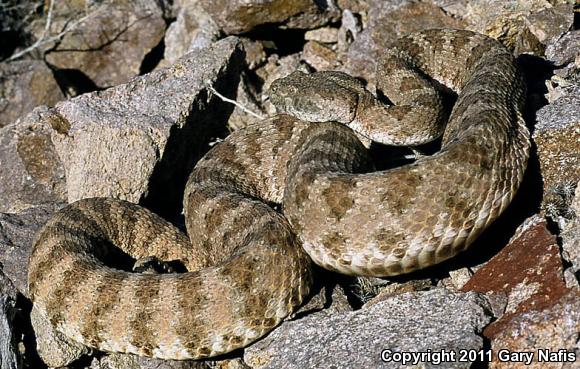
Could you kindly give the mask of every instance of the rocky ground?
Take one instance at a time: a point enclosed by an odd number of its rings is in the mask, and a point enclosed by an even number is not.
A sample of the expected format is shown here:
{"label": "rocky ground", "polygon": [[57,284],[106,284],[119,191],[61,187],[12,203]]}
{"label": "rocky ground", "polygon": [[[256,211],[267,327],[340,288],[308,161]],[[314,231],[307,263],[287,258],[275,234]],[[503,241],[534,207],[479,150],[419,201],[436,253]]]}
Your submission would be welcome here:
{"label": "rocky ground", "polygon": [[[0,0],[0,369],[59,367],[90,368],[401,368],[402,363],[382,360],[389,352],[456,351],[456,360],[438,365],[434,360],[415,366],[423,368],[528,368],[524,363],[498,360],[501,349],[515,352],[551,350],[554,362],[533,362],[531,368],[578,368],[580,326],[580,51],[580,15],[572,0],[178,0],[87,0],[31,1]],[[527,118],[534,142],[526,178],[514,202],[500,219],[463,255],[428,271],[390,280],[352,279],[319,270],[316,292],[309,302],[270,335],[244,350],[216,360],[200,362],[165,362],[126,355],[109,355],[59,343],[58,337],[49,337],[27,299],[26,278],[27,256],[36,232],[54,212],[68,202],[91,196],[112,196],[141,204],[180,224],[181,196],[189,171],[210,146],[231,132],[274,112],[266,93],[272,81],[295,71],[343,70],[363,79],[373,88],[375,61],[389,43],[405,33],[435,27],[467,28],[497,38],[514,52],[528,80]]]}

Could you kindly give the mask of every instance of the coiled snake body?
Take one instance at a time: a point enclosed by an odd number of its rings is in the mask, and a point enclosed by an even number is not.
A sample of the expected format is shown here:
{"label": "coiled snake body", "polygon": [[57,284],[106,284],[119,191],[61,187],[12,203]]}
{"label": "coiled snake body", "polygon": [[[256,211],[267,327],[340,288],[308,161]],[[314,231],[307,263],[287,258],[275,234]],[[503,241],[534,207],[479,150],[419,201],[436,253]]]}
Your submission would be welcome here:
{"label": "coiled snake body", "polygon": [[[466,248],[510,203],[522,179],[528,158],[529,136],[521,115],[526,87],[510,52],[495,40],[468,31],[429,30],[403,37],[380,59],[376,86],[396,105],[390,107],[375,99],[356,79],[335,71],[306,75],[297,72],[272,84],[271,98],[282,114],[235,132],[200,159],[185,188],[184,209],[189,238],[165,220],[139,206],[119,200],[98,198],[81,200],[59,211],[38,234],[29,263],[29,291],[36,308],[50,321],[54,328],[73,340],[98,349],[171,359],[212,357],[248,345],[278,325],[308,295],[311,284],[310,259],[327,269],[354,275],[389,276],[417,270],[450,258]],[[399,168],[373,172],[367,151],[350,128],[371,139],[387,144],[420,144],[444,135],[440,152]],[[161,260],[181,260],[191,272],[154,275],[133,273],[112,268],[103,263],[113,244],[136,259],[153,256]],[[444,85],[459,95],[447,122],[439,91]],[[266,204],[281,202],[284,216]]]}

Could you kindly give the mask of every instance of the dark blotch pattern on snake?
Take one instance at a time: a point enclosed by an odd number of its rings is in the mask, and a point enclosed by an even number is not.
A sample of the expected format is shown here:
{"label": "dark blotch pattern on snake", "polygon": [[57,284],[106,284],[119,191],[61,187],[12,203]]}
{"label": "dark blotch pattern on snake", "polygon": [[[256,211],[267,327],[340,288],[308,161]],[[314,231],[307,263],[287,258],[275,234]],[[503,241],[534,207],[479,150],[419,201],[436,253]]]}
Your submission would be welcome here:
{"label": "dark blotch pattern on snake", "polygon": [[[235,132],[211,150],[195,167],[185,188],[184,206],[188,237],[166,221],[143,208],[117,199],[83,199],[58,212],[39,233],[30,259],[29,291],[36,308],[61,332],[73,340],[98,349],[171,359],[203,358],[218,355],[247,345],[270,331],[303,302],[311,287],[311,260],[325,268],[352,275],[387,276],[415,271],[448,259],[463,250],[507,207],[521,182],[528,158],[529,135],[521,115],[525,94],[525,84],[510,52],[495,40],[468,31],[429,30],[403,37],[384,53],[377,72],[378,88],[396,105],[388,107],[374,98],[357,80],[340,72],[323,72],[307,75],[297,72],[272,84],[271,98],[282,114]],[[363,136],[387,144],[419,145],[444,135],[440,152],[399,168],[374,172],[366,150],[352,130]],[[137,260],[152,256],[164,261],[181,260],[190,272],[173,274],[141,274],[112,269],[102,262],[113,244]],[[440,92],[434,85],[448,87],[459,95],[450,115],[445,113]],[[266,204],[282,203],[282,214]]]}

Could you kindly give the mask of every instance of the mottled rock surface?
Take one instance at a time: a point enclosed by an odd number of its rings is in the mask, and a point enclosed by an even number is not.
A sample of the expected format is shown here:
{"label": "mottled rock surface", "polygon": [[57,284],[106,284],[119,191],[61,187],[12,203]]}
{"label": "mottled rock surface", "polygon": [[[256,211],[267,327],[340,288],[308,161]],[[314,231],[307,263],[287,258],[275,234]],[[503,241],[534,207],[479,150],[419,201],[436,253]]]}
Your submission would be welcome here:
{"label": "mottled rock surface", "polygon": [[[144,58],[163,38],[166,26],[162,10],[156,0],[142,0],[136,1],[122,0],[88,4],[77,4],[76,7],[84,7],[88,5],[88,11],[81,17],[82,21],[73,32],[66,33],[63,38],[46,56],[47,61],[59,68],[80,70],[99,87],[107,87],[127,82],[135,76],[139,75]],[[66,16],[67,7],[63,5],[63,17]]]}
{"label": "mottled rock surface", "polygon": [[217,40],[220,34],[219,28],[213,20],[201,7],[197,1],[184,2],[179,8],[176,19],[168,28],[165,34],[165,44],[164,57],[168,63],[172,63],[190,51],[207,47],[213,42]]}
{"label": "mottled rock surface", "polygon": [[[380,368],[403,368],[399,363],[381,361],[381,350],[410,351],[440,350],[477,349],[483,347],[483,340],[477,333],[488,323],[490,318],[486,312],[486,301],[475,294],[452,293],[442,289],[402,294],[354,312],[346,312],[320,317],[315,314],[296,321],[285,322],[265,338],[245,350],[244,361],[252,368]],[[469,368],[470,363],[450,363],[446,368]],[[424,368],[436,368],[434,364],[426,364]]]}
{"label": "mottled rock surface", "polygon": [[286,27],[306,29],[313,28],[323,25],[340,16],[338,9],[333,7],[331,2],[307,0],[237,0],[233,1],[219,0],[200,0],[200,4],[213,18],[224,32],[228,34],[237,34],[247,32],[260,25],[276,23],[284,23]]}
{"label": "mottled rock surface", "polygon": [[463,286],[462,291],[475,291],[495,295],[507,295],[507,304],[503,316],[485,328],[484,334],[491,338],[503,330],[513,317],[517,316],[526,311],[545,308],[569,292],[563,277],[563,268],[560,250],[555,237],[548,231],[546,221],[539,216],[534,216],[526,221],[513,238],[510,243],[475,273],[471,279]]}
{"label": "mottled rock surface", "polygon": [[210,48],[193,52],[169,67],[135,79],[130,83],[99,92],[84,95],[56,105],[47,118],[53,128],[53,141],[66,170],[68,202],[88,197],[103,196],[114,197],[134,202],[143,200],[155,203],[162,207],[179,207],[186,179],[193,166],[204,150],[211,134],[225,126],[225,119],[233,108],[209,93],[207,87],[212,85],[224,95],[231,96],[238,83],[240,62],[243,56],[239,41],[234,38],[227,38],[216,43]]}
{"label": "mottled rock surface", "polygon": [[65,173],[63,165],[51,140],[52,128],[43,118],[48,111],[47,107],[43,106],[36,109],[16,122],[0,129],[0,212],[18,212],[31,206],[61,202],[66,200]]}
{"label": "mottled rock surface", "polygon": [[568,287],[578,287],[580,276],[580,183],[576,183],[575,195],[569,207],[570,218],[560,219],[560,225],[561,231],[560,236],[562,240],[562,250],[563,258],[570,264],[567,275],[566,273]]}
{"label": "mottled rock surface", "polygon": [[548,212],[556,212],[563,206],[567,206],[566,202],[572,198],[567,192],[573,191],[574,186],[580,179],[580,132],[580,86],[572,86],[564,89],[564,95],[552,103],[540,109],[535,116],[537,121],[533,135],[533,139],[537,146],[537,151],[540,164],[544,190],[544,206]]}
{"label": "mottled rock surface", "polygon": [[[533,310],[520,314],[509,321],[497,335],[493,338],[491,347],[496,353],[500,350],[509,350],[519,352],[534,352],[534,357],[531,365],[524,365],[524,363],[500,362],[497,358],[490,363],[490,369],[524,368],[545,369],[569,369],[578,368],[580,350],[578,338],[578,332],[580,332],[580,293],[577,289],[552,302],[552,306],[539,310]],[[545,361],[548,356],[551,362]]]}
{"label": "mottled rock surface", "polygon": [[4,214],[0,213],[0,263],[6,276],[11,280],[20,293],[27,296],[27,270],[28,260],[34,238],[39,230],[48,220],[53,213],[62,205],[56,204],[41,206],[28,209],[16,214]]}
{"label": "mottled rock surface", "polygon": [[17,310],[16,305],[17,293],[16,289],[5,275],[0,267],[0,369],[17,369],[21,368],[21,361],[15,343],[17,339],[15,335],[13,321]]}
{"label": "mottled rock surface", "polygon": [[549,44],[546,49],[546,58],[555,64],[556,67],[555,74],[563,78],[566,78],[575,83],[580,85],[580,30],[574,30],[565,34],[560,38]]}
{"label": "mottled rock surface", "polygon": [[525,52],[542,55],[547,43],[558,37],[570,28],[573,20],[572,1],[560,0],[551,1],[541,0],[468,0],[456,1],[436,0],[433,2],[442,7],[449,14],[463,19],[467,24],[466,28],[478,32],[486,34],[501,41],[505,45],[514,50],[515,55]]}
{"label": "mottled rock surface", "polygon": [[32,111],[36,106],[43,105],[52,106],[59,101],[65,98],[59,87],[54,77],[52,72],[43,61],[37,60],[25,60],[6,63],[0,63],[0,128],[9,124],[15,121],[20,117]]}

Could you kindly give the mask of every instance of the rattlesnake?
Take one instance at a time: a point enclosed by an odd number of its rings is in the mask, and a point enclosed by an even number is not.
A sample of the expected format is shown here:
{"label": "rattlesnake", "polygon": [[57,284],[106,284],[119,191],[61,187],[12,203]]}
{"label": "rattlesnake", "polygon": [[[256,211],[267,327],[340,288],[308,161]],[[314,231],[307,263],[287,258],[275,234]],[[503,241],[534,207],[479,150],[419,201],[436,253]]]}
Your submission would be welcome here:
{"label": "rattlesnake", "polygon": [[[387,276],[410,272],[446,260],[464,249],[508,206],[522,179],[528,157],[529,135],[521,115],[525,92],[524,81],[509,51],[495,40],[464,30],[427,30],[404,37],[387,50],[378,65],[377,86],[396,106],[388,107],[373,97],[358,80],[338,72],[323,72],[307,75],[297,72],[272,84],[272,100],[280,110],[298,117],[281,114],[236,131],[200,159],[186,184],[184,206],[188,238],[172,225],[144,208],[117,199],[83,199],[59,211],[38,234],[29,264],[29,292],[35,305],[57,330],[73,340],[98,349],[172,359],[202,358],[218,355],[248,345],[278,325],[309,293],[312,281],[310,260],[330,270],[357,275]],[[418,144],[432,140],[444,132],[441,151],[402,167],[374,173],[366,150],[349,126],[364,136],[388,144]],[[153,256],[162,260],[182,260],[190,273],[148,275],[128,272],[104,266],[112,243],[136,259]],[[447,125],[440,90],[448,88],[459,93]],[[281,204],[284,216],[268,205]]]}

